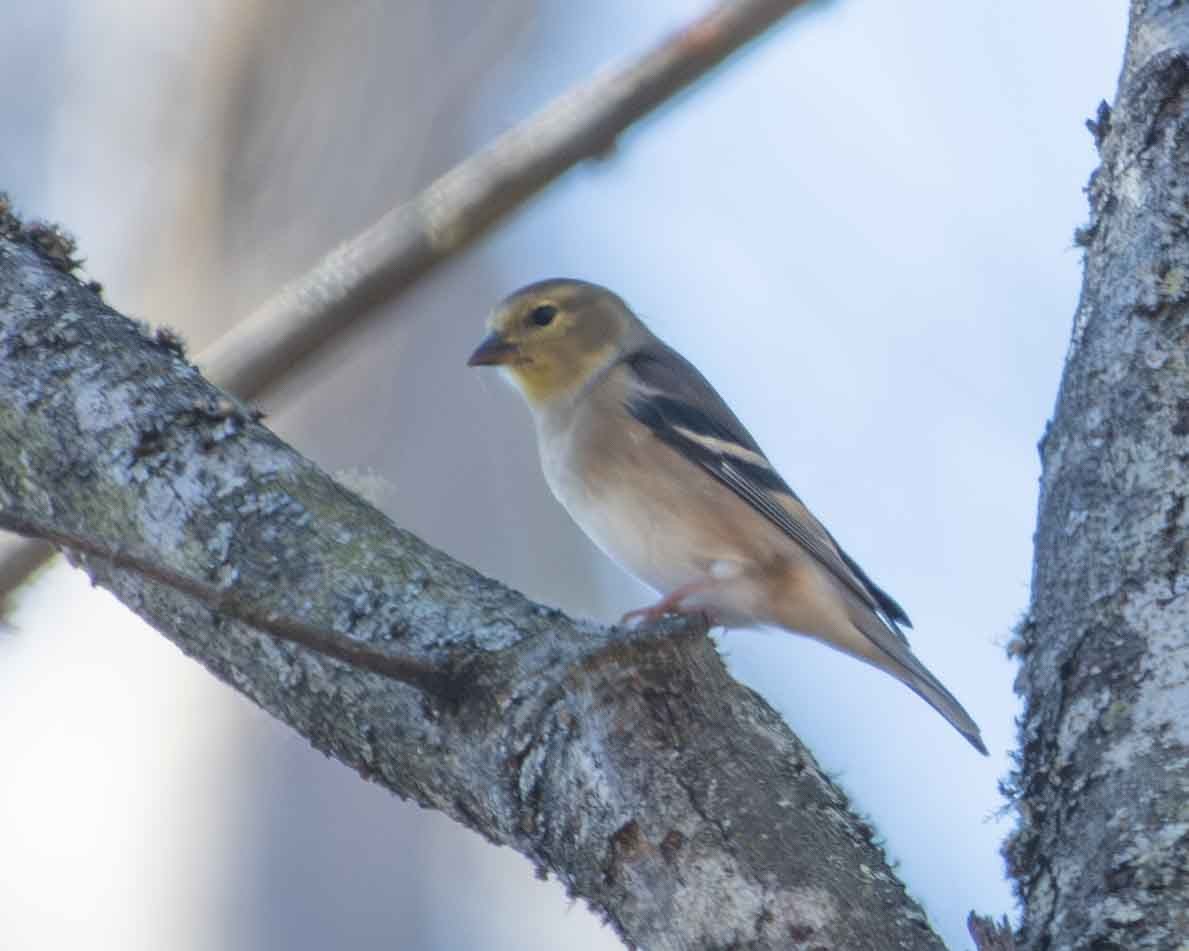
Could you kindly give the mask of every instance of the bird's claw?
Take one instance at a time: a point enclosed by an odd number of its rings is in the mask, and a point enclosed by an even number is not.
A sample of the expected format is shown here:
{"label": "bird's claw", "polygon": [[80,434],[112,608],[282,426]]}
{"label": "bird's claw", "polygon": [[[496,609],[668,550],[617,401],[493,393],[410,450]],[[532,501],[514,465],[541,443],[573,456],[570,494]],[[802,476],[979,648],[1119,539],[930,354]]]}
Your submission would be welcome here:
{"label": "bird's claw", "polygon": [[620,618],[620,625],[628,625],[637,624],[642,625],[655,623],[670,613],[675,613],[668,605],[658,604],[628,611]]}
{"label": "bird's claw", "polygon": [[666,617],[680,617],[695,618],[701,620],[708,630],[715,626],[714,618],[707,610],[698,608],[686,610],[677,605],[662,602],[657,604],[629,611],[623,615],[619,622],[622,627],[631,625],[642,626],[654,624]]}

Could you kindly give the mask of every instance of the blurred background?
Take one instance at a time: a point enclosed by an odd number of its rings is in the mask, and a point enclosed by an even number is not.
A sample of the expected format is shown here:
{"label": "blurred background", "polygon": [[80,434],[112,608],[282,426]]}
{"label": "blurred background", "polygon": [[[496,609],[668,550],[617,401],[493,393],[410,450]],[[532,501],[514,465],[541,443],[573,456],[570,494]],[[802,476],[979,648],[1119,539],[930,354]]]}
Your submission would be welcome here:
{"label": "blurred background", "polygon": [[[964,915],[1012,910],[997,846],[1009,828],[996,787],[1014,740],[1013,666],[1003,649],[1027,601],[1038,465],[1035,445],[1053,403],[1081,275],[1071,232],[1087,218],[1082,188],[1097,161],[1083,120],[1113,93],[1123,47],[1126,3],[1091,0],[892,4],[839,0],[793,19],[626,137],[608,160],[580,167],[487,239],[295,371],[261,400],[275,430],[330,471],[366,472],[395,521],[483,571],[569,612],[609,620],[650,597],[593,550],[550,497],[539,474],[529,419],[510,388],[463,365],[493,301],[526,281],[567,274],[611,285],[715,383],[791,483],[857,560],[910,611],[916,651],[977,717],[993,756],[979,759],[939,717],[897,683],[805,640],[760,631],[716,635],[733,672],[774,704],[875,824],[905,880],[952,948],[969,948]],[[132,0],[0,0],[0,185],[24,214],[61,220],[79,239],[87,271],[126,314],[180,328],[197,353],[280,285],[504,129],[610,60],[637,53],[706,7],[706,0],[475,3],[464,0],[198,0],[185,4]],[[60,562],[11,600],[0,650],[0,949],[605,949],[619,946],[609,930],[519,857],[359,780],[240,698]]]}

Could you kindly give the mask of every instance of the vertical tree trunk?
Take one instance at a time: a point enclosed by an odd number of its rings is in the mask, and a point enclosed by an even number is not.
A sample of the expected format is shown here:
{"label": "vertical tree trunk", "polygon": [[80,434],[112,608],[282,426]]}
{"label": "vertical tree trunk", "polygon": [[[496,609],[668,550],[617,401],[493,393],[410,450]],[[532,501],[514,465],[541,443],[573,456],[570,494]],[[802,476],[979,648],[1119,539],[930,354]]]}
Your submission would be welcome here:
{"label": "vertical tree trunk", "polygon": [[1012,784],[1020,805],[1020,827],[1004,850],[1025,908],[1020,940],[1022,949],[1182,949],[1189,931],[1189,743],[1189,368],[1189,5],[1163,0],[1133,0],[1124,66],[1113,112],[1104,105],[1091,126],[1103,159],[1090,184],[1091,222],[1077,237],[1087,249],[1083,287],[1055,414],[1041,445],[1043,468],[1031,608],[1019,632],[1023,666],[1017,684],[1028,705],[1021,727],[1021,760]]}

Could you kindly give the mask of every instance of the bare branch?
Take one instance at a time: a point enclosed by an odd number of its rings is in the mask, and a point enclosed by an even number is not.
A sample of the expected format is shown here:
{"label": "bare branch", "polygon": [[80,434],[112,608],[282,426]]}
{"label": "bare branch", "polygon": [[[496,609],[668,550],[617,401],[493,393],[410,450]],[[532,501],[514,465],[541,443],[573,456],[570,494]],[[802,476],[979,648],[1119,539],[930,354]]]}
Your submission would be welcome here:
{"label": "bare branch", "polygon": [[[807,0],[727,0],[624,67],[607,69],[569,92],[442,176],[410,201],[391,210],[365,231],[335,248],[307,273],[290,283],[203,352],[197,360],[212,381],[246,399],[254,398],[327,340],[370,313],[377,303],[394,298],[438,265],[482,236],[488,229],[580,161],[604,155],[626,129],[662,105]],[[48,552],[29,540],[0,539],[0,596],[22,582]]]}
{"label": "bare branch", "polygon": [[[327,752],[402,796],[443,812],[495,842],[517,849],[603,913],[627,943],[650,948],[941,948],[940,943],[843,796],[769,706],[729,677],[710,639],[698,627],[669,621],[658,636],[633,636],[570,619],[518,595],[428,546],[340,487],[245,413],[226,411],[227,400],[166,342],[144,334],[40,254],[22,235],[0,235],[0,509],[61,530],[58,540],[102,539],[104,557],[82,554],[80,564],[92,577],[206,667]],[[192,597],[204,585],[235,590],[236,605],[315,629],[341,631],[369,651],[399,657],[432,671],[464,672],[446,704],[434,693],[259,634]],[[199,579],[188,595],[123,569],[109,557],[131,551],[165,579]]]}
{"label": "bare branch", "polygon": [[495,223],[580,161],[605,155],[627,128],[660,106],[807,0],[731,0],[720,4],[637,59],[621,67],[606,69],[560,98],[442,176],[411,201],[392,210],[365,231],[331,251],[314,268],[282,290],[203,353],[199,360],[215,383],[249,399],[348,322],[364,316],[375,304],[404,290],[438,264],[475,241]]}
{"label": "bare branch", "polygon": [[303,646],[356,667],[411,685],[447,701],[454,691],[450,674],[419,661],[375,648],[338,633],[263,609],[239,596],[230,589],[203,582],[166,567],[159,561],[116,548],[102,541],[56,527],[43,520],[0,508],[0,528],[107,561],[116,568],[137,573],[144,579],[162,584],[205,604],[210,609],[286,642]]}
{"label": "bare branch", "polygon": [[36,540],[17,536],[0,536],[0,621],[5,616],[3,604],[5,598],[28,579],[55,554],[52,547]]}

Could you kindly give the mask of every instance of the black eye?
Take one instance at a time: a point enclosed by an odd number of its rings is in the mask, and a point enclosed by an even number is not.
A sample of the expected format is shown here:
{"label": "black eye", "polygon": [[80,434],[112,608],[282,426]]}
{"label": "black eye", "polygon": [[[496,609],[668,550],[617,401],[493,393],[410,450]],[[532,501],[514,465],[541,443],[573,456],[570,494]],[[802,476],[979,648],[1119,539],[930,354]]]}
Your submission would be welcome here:
{"label": "black eye", "polygon": [[557,307],[551,304],[542,304],[533,309],[529,315],[529,319],[534,325],[542,327],[549,325],[553,320],[557,313]]}

